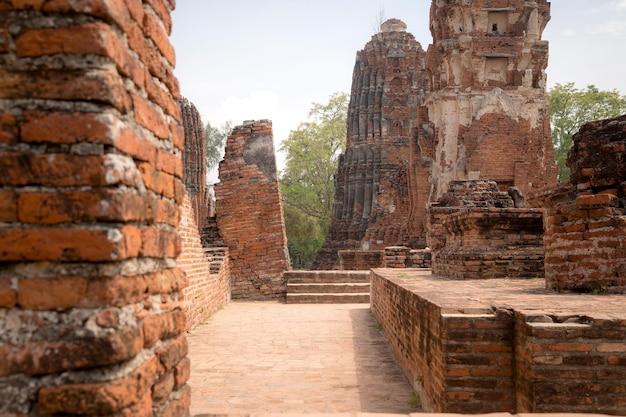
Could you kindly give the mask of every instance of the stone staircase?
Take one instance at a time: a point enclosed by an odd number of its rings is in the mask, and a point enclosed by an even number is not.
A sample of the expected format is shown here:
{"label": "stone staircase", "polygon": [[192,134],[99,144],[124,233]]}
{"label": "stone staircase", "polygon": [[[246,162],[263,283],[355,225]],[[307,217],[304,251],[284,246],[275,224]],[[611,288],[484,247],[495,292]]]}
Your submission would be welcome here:
{"label": "stone staircase", "polygon": [[286,303],[370,303],[370,276],[369,271],[288,271],[283,274],[287,281]]}

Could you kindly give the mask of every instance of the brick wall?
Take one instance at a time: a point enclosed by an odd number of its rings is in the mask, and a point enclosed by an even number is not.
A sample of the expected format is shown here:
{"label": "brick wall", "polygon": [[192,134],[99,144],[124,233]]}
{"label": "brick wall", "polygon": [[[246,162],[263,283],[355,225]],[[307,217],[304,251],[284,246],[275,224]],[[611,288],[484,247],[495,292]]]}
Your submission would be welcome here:
{"label": "brick wall", "polygon": [[181,113],[181,117],[185,135],[185,149],[183,155],[184,181],[187,192],[189,196],[195,219],[197,225],[199,230],[203,230],[207,225],[207,221],[211,210],[206,175],[206,151],[204,126],[199,113],[195,106],[185,98],[180,99]]}
{"label": "brick wall", "polygon": [[428,412],[477,414],[503,411],[510,412],[514,410],[513,325],[513,316],[506,310],[493,311],[485,308],[458,310],[445,309],[435,300],[404,288],[402,284],[381,274],[376,270],[371,271],[371,310],[382,327],[396,356],[413,387],[420,395],[423,409]]}
{"label": "brick wall", "polygon": [[526,413],[602,413],[623,416],[626,412],[626,389],[623,384],[626,374],[626,313],[623,296],[591,295],[575,295],[565,296],[544,289],[541,279],[521,280],[508,279],[466,282],[447,280],[417,270],[376,269],[371,271],[371,309],[382,328],[399,363],[421,398],[424,410],[428,412],[459,413],[469,414],[499,412]]}
{"label": "brick wall", "polygon": [[215,185],[217,224],[222,237],[229,249],[232,298],[261,299],[285,297],[286,283],[282,273],[290,268],[280,189],[277,177],[271,120],[248,122],[241,126],[237,126],[227,140],[225,155],[219,167],[220,183]]}
{"label": "brick wall", "polygon": [[224,254],[215,260],[215,248],[204,248],[201,243],[199,231],[195,222],[193,207],[189,196],[185,194],[181,210],[181,221],[178,229],[181,236],[181,254],[177,260],[177,264],[186,274],[189,285],[183,289],[183,305],[187,321],[187,330],[191,329],[205,320],[230,301],[230,274],[227,248],[222,248]]}
{"label": "brick wall", "polygon": [[340,262],[340,270],[364,270],[366,271],[372,268],[382,267],[384,262],[384,251],[379,250],[375,251],[345,250],[339,250],[338,254]]}
{"label": "brick wall", "polygon": [[473,181],[452,181],[447,192],[435,203],[431,204],[428,222],[428,243],[433,252],[433,273],[457,279],[477,279],[507,277],[514,278],[544,277],[543,219],[542,212],[537,209],[515,208],[513,198],[507,193],[499,190],[495,181],[475,180]]}
{"label": "brick wall", "polygon": [[185,321],[180,290],[188,283],[183,272],[174,262],[182,247],[177,229],[183,195],[181,152],[185,143],[180,121],[178,82],[173,75],[174,52],[168,40],[173,1],[86,0],[82,1],[17,1],[0,3],[0,53],[3,63],[0,73],[0,202],[0,367],[0,414],[9,416],[90,415],[185,416],[189,403],[187,344],[184,334]]}
{"label": "brick wall", "polygon": [[544,277],[543,216],[541,211],[536,209],[510,208],[468,208],[459,212],[451,214],[443,219],[446,245],[436,252],[436,261],[433,267],[433,272],[443,276],[459,279],[478,279],[507,277],[514,278],[533,278]]}
{"label": "brick wall", "polygon": [[535,311],[520,311],[515,313],[516,319],[517,412],[559,412],[602,413],[623,416],[626,409],[626,388],[623,383],[626,378],[626,351],[624,343],[626,336],[626,321],[610,318],[594,318],[579,314],[548,315]]}
{"label": "brick wall", "polygon": [[560,291],[605,292],[622,293],[626,292],[626,202],[626,145],[626,115],[618,118],[594,122],[585,125],[573,138],[574,144],[568,156],[568,164],[572,170],[570,183],[546,193],[538,198],[546,207],[546,231],[544,239],[546,254],[546,279],[548,287]]}

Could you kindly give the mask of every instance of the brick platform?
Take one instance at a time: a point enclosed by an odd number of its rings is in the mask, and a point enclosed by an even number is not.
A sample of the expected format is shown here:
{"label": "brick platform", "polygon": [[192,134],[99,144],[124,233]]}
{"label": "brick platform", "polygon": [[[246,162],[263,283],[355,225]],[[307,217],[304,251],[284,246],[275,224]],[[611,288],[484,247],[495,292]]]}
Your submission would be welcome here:
{"label": "brick platform", "polygon": [[544,279],[515,280],[457,281],[442,278],[418,269],[377,269],[372,271],[371,306],[407,376],[422,399],[425,411],[469,413],[504,412],[565,412],[626,414],[626,388],[622,383],[626,378],[626,295],[559,294],[545,289]]}

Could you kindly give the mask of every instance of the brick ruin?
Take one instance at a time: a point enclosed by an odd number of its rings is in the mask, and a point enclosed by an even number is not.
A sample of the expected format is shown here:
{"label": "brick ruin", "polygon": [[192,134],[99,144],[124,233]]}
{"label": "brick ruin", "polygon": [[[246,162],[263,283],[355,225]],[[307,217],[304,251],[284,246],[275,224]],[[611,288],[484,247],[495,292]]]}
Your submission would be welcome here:
{"label": "brick ruin", "polygon": [[186,330],[191,329],[206,320],[220,308],[230,301],[230,271],[228,259],[228,248],[224,245],[214,224],[214,208],[207,189],[206,174],[206,155],[204,125],[195,106],[184,98],[179,101],[181,108],[181,116],[185,137],[185,150],[183,154],[183,181],[185,185],[185,192],[181,209],[181,218],[178,228],[181,238],[181,253],[177,260],[177,265],[186,273],[188,284],[182,291],[184,311],[187,319]]}
{"label": "brick ruin", "polygon": [[428,207],[446,192],[451,181],[484,180],[495,181],[502,192],[514,186],[523,194],[556,186],[557,174],[547,111],[546,70],[548,58],[548,43],[542,40],[542,33],[550,17],[548,1],[529,2],[521,0],[499,1],[477,0],[470,2],[433,2],[431,8],[431,29],[433,41],[426,54],[405,30],[407,26],[395,19],[389,20],[357,56],[348,126],[347,150],[340,163],[336,183],[336,198],[332,224],[328,239],[318,257],[315,268],[337,268],[337,250],[382,250],[386,246],[426,247]]}
{"label": "brick ruin", "polygon": [[547,112],[546,71],[548,60],[548,43],[540,38],[550,16],[550,4],[544,0],[530,2],[522,0],[495,1],[487,0],[475,0],[464,4],[433,2],[431,8],[431,30],[433,41],[428,50],[427,65],[432,90],[420,111],[420,123],[423,116],[428,125],[420,124],[415,159],[428,158],[434,161],[430,178],[433,197],[438,198],[447,190],[449,181],[480,179],[496,181],[503,191],[514,185],[525,194],[556,185],[556,173]]}
{"label": "brick ruin", "polygon": [[339,266],[338,250],[382,250],[387,246],[408,245],[407,224],[410,205],[408,190],[408,166],[409,140],[417,119],[417,108],[423,102],[424,88],[425,54],[421,46],[410,33],[406,32],[406,24],[396,19],[391,19],[382,24],[380,32],[372,37],[363,50],[358,52],[355,65],[348,113],[346,153],[341,156],[336,177],[335,199],[329,235],[314,264],[313,269],[335,269]]}
{"label": "brick ruin", "polygon": [[[572,171],[571,182],[558,185],[550,136],[545,85],[548,45],[540,37],[549,17],[549,2],[503,1],[432,2],[431,25],[434,41],[428,50],[426,62],[428,87],[412,137],[409,167],[410,220],[408,233],[414,245],[423,239],[432,251],[432,272],[415,269],[372,269],[371,306],[406,374],[421,397],[424,410],[443,413],[534,412],[626,413],[623,386],[614,384],[626,378],[624,344],[626,328],[625,291],[626,147],[626,116],[585,125],[576,136],[567,161]],[[396,248],[387,252],[381,266],[403,265],[408,248]],[[368,251],[340,250],[340,258],[356,263],[374,259]]]}
{"label": "brick ruin", "polygon": [[189,100],[182,98],[179,102],[181,109],[181,117],[185,135],[185,149],[183,155],[184,184],[190,199],[193,210],[195,220],[198,227],[201,232],[207,225],[208,217],[212,210],[206,183],[206,155],[204,125],[197,109]]}
{"label": "brick ruin", "polygon": [[574,144],[568,155],[567,163],[572,171],[569,183],[535,196],[546,209],[545,223],[546,227],[545,245],[548,255],[545,262],[547,287],[557,291],[569,291],[611,293],[626,293],[626,115],[618,118],[594,122],[585,125],[573,138]]}
{"label": "brick ruin", "polygon": [[407,377],[420,397],[424,411],[440,413],[582,413],[624,415],[626,411],[623,382],[626,378],[626,353],[623,346],[626,335],[626,311],[623,297],[592,294],[567,296],[545,289],[544,279],[496,279],[463,281],[444,279],[423,270],[375,269],[370,272],[371,282],[371,307]]}
{"label": "brick ruin", "polygon": [[225,155],[219,166],[219,174],[220,182],[215,185],[217,225],[230,254],[231,284],[232,297],[239,299],[254,299],[283,298],[286,292],[286,283],[283,277],[283,272],[290,269],[290,265],[282,205],[282,198],[278,182],[271,120],[247,121],[243,125],[235,127],[232,133],[227,139]]}
{"label": "brick ruin", "polygon": [[547,111],[546,70],[548,59],[548,43],[542,40],[542,33],[550,17],[549,3],[545,0],[533,2],[520,0],[500,1],[477,0],[470,2],[433,2],[431,8],[431,29],[433,44],[429,46],[427,56],[428,73],[431,90],[419,112],[418,128],[411,151],[412,207],[410,225],[411,234],[421,236],[425,235],[425,223],[429,203],[435,201],[447,191],[450,181],[463,180],[494,180],[503,192],[513,185],[524,194],[556,185],[557,173]]}
{"label": "brick ruin", "polygon": [[[573,412],[626,414],[624,397],[626,320],[622,295],[625,291],[626,225],[626,117],[587,124],[575,137],[569,160],[572,182],[556,187],[545,107],[545,68],[548,47],[540,35],[550,15],[547,1],[477,0],[465,2],[433,2],[431,16],[434,41],[425,57],[399,20],[388,21],[359,56],[350,111],[350,142],[337,179],[336,238],[350,244],[342,260],[369,267],[376,262],[393,269],[372,271],[372,309],[427,410],[450,412]],[[203,320],[233,297],[261,299],[282,297],[289,264],[269,121],[249,122],[237,128],[229,138],[218,208],[220,236],[208,215],[204,178],[202,122],[190,103],[180,100],[178,83],[173,74],[174,52],[168,40],[174,0],[13,1],[0,4],[0,299],[0,415],[13,417],[57,415],[186,416],[189,408],[189,364],[185,331]],[[531,207],[541,207],[546,226],[543,244],[546,278],[498,279],[495,274],[534,273],[539,261],[537,209],[519,207],[505,190],[517,186]],[[430,253],[395,245],[425,246],[432,245],[433,268],[453,278],[492,278],[467,282],[440,278],[422,270],[416,280],[405,267],[430,265]],[[518,258],[516,246],[535,257]]]}
{"label": "brick ruin", "polygon": [[495,181],[475,181],[452,181],[447,192],[437,202],[430,205],[428,224],[428,239],[433,258],[432,269],[434,274],[456,279],[515,278],[542,278],[544,274],[543,219],[542,210],[518,207],[509,193],[500,191]]}
{"label": "brick ruin", "polygon": [[180,116],[178,83],[173,74],[174,51],[169,41],[173,1],[86,0],[82,1],[0,1],[0,101],[0,307],[0,414],[11,416],[75,415],[148,416],[186,416],[189,405],[189,365],[181,291],[188,279],[175,261],[181,252],[180,220],[184,194],[182,157],[185,141]]}

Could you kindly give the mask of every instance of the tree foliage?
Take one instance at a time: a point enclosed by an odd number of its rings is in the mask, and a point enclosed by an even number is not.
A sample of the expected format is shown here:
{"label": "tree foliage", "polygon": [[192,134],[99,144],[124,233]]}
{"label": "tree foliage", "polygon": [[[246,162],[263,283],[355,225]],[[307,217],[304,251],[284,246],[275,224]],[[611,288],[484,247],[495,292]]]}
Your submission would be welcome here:
{"label": "tree foliage", "polygon": [[584,123],[591,121],[614,117],[626,113],[626,96],[622,95],[616,90],[604,91],[600,90],[593,85],[589,85],[584,89],[578,89],[573,82],[562,85],[558,84],[550,91],[549,100],[549,111],[552,130],[552,138],[556,156],[556,160],[559,171],[559,181],[568,180],[570,173],[569,169],[565,164],[568,152],[572,145],[572,137]]}
{"label": "tree foliage", "polygon": [[281,178],[281,187],[285,209],[285,221],[292,263],[295,268],[309,267],[326,237],[331,220],[334,197],[334,177],[337,167],[339,155],[343,152],[345,145],[347,109],[349,98],[346,93],[334,93],[326,104],[313,103],[309,116],[309,121],[301,123],[296,130],[291,131],[288,138],[282,143],[280,150],[286,154],[286,166]]}
{"label": "tree foliage", "polygon": [[216,168],[223,157],[227,137],[232,131],[232,121],[227,121],[219,128],[213,127],[210,123],[206,123],[205,132],[206,160],[207,172],[209,172]]}

